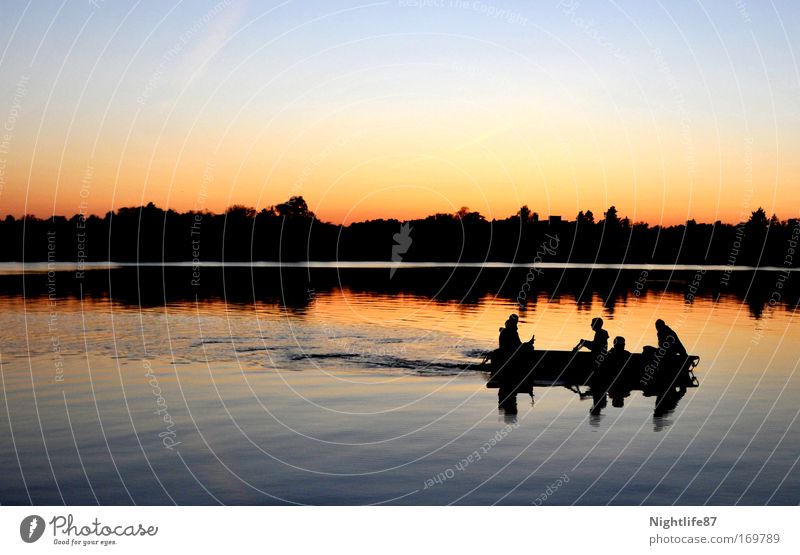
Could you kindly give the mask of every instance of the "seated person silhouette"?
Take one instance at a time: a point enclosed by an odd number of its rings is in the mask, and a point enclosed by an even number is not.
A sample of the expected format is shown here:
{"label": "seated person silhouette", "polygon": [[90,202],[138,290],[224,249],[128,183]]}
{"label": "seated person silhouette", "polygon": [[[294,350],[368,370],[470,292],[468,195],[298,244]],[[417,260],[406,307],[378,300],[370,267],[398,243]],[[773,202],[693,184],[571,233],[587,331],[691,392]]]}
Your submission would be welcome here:
{"label": "seated person silhouette", "polygon": [[685,348],[674,330],[668,326],[666,324],[661,318],[655,321],[655,325],[657,332],[658,346],[664,348],[669,356],[686,356],[687,352]]}
{"label": "seated person silhouette", "polygon": [[[499,344],[501,350],[509,350],[513,351],[519,348],[523,345],[519,336],[518,329],[518,316],[515,314],[511,314],[506,322],[504,327],[500,329]],[[525,344],[532,346],[535,340],[535,336],[532,336],[530,340]]]}
{"label": "seated person silhouette", "polygon": [[[615,393],[619,393],[619,382],[620,375],[628,361],[630,354],[625,348],[625,339],[619,335],[614,341],[614,347],[606,353],[602,350],[597,353],[601,364],[599,370],[590,376],[591,391],[593,399],[593,405],[589,412],[593,415],[599,415],[601,410],[607,406],[607,395],[612,398],[612,406],[618,406],[619,396],[615,397]],[[607,340],[607,331],[600,329],[604,333]],[[601,333],[600,342],[603,338]],[[602,325],[602,319],[599,324]]]}
{"label": "seated person silhouette", "polygon": [[606,361],[607,365],[616,377],[617,376],[624,371],[626,365],[629,360],[631,353],[625,349],[626,345],[626,341],[624,337],[618,336],[614,338],[612,349],[608,350],[608,355]]}
{"label": "seated person silhouette", "polygon": [[517,391],[523,381],[523,373],[526,369],[524,364],[526,356],[532,353],[535,336],[532,336],[530,340],[524,343],[520,340],[518,330],[518,318],[517,314],[511,314],[504,327],[500,328],[498,356],[498,377],[500,381],[500,388],[498,392],[499,406],[508,414],[516,414],[516,397]]}
{"label": "seated person silhouette", "polygon": [[628,364],[631,353],[625,349],[625,341],[624,337],[618,336],[614,338],[612,350],[609,350],[606,364],[611,381],[608,393],[611,398],[613,407],[620,408],[624,406],[624,399],[630,395],[631,391],[629,384],[629,377],[630,371]]}
{"label": "seated person silhouette", "polygon": [[528,354],[532,351],[536,336],[532,335],[530,339],[524,343],[520,340],[518,329],[518,316],[515,314],[511,314],[506,322],[504,327],[500,328],[499,341],[499,350],[500,356],[503,361],[508,361],[513,357],[519,357]]}
{"label": "seated person silhouette", "polygon": [[659,318],[655,324],[657,334],[658,346],[647,346],[643,348],[643,352],[649,360],[642,378],[648,396],[658,392],[660,388],[673,384],[683,373],[688,372],[687,361],[687,351],[675,332]]}
{"label": "seated person silhouette", "polygon": [[609,334],[603,327],[603,322],[602,318],[596,317],[591,320],[591,328],[594,332],[594,338],[591,340],[581,339],[572,351],[576,351],[582,348],[586,348],[592,352],[593,354],[605,356],[608,350],[608,342]]}

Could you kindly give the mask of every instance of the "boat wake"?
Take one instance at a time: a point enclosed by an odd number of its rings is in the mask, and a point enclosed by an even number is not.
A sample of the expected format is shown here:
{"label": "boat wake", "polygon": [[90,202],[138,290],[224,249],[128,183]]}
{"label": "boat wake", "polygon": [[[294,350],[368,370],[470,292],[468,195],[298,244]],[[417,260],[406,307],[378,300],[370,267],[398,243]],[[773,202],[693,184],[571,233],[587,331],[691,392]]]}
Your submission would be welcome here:
{"label": "boat wake", "polygon": [[[479,371],[480,359],[475,361],[475,357],[464,357],[464,360],[448,359],[438,359],[427,360],[401,357],[390,355],[371,355],[343,352],[345,353],[300,353],[292,356],[291,360],[295,362],[306,361],[317,364],[321,361],[335,362],[340,361],[344,364],[351,366],[358,366],[364,368],[378,368],[382,369],[389,368],[412,372],[419,375],[456,375],[475,372]],[[484,351],[473,350],[466,354],[478,353],[482,355]]]}

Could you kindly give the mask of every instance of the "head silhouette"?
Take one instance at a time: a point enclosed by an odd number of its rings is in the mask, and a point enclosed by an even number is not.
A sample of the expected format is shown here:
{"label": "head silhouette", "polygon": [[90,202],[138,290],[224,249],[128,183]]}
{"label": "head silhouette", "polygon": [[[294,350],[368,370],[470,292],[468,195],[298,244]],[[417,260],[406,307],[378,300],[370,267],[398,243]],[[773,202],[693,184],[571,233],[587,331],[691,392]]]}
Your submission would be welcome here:
{"label": "head silhouette", "polygon": [[596,331],[602,328],[603,324],[603,322],[602,318],[598,317],[591,319],[591,328]]}
{"label": "head silhouette", "polygon": [[616,336],[613,342],[613,345],[615,349],[624,350],[626,342],[625,343],[625,338],[621,336]]}
{"label": "head silhouette", "polygon": [[661,330],[666,326],[665,322],[661,319],[657,319],[655,323],[655,325],[656,329],[660,331]]}
{"label": "head silhouette", "polygon": [[511,314],[506,322],[506,327],[510,327],[513,328],[517,327],[518,321],[518,316],[515,314]]}

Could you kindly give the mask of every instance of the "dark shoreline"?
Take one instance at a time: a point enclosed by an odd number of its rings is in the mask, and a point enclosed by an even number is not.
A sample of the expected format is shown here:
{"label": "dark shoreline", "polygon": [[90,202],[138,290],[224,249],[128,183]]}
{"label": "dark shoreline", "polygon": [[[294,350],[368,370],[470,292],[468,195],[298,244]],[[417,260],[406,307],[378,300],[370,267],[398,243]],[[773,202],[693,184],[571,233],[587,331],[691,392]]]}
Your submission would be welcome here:
{"label": "dark shoreline", "polygon": [[0,221],[1,261],[126,262],[148,262],[281,261],[286,262],[323,261],[449,262],[674,264],[693,265],[800,267],[800,219],[778,220],[758,208],[747,221],[733,225],[720,222],[700,223],[690,220],[681,225],[662,227],[620,217],[612,205],[599,222],[589,213],[579,213],[572,222],[555,216],[543,221],[526,207],[508,218],[488,220],[480,214],[463,209],[455,214],[438,214],[404,223],[393,219],[358,222],[343,226],[319,221],[300,196],[286,203],[257,212],[253,208],[233,206],[224,214],[165,211],[153,205],[120,209],[103,217],[76,215],[68,219],[59,215],[48,219],[7,217]]}

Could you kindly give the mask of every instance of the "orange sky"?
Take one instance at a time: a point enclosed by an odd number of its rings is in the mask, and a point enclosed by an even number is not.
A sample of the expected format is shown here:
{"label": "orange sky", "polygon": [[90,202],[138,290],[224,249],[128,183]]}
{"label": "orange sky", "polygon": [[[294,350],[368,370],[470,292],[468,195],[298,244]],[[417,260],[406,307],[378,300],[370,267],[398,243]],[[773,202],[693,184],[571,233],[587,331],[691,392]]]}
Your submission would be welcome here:
{"label": "orange sky", "polygon": [[[490,217],[505,218],[525,203],[543,216],[555,214],[572,219],[579,210],[592,210],[598,217],[612,204],[632,220],[671,224],[687,220],[736,222],[760,205],[784,218],[797,217],[800,200],[797,171],[791,164],[781,165],[767,143],[761,150],[742,141],[726,138],[715,144],[696,131],[691,150],[682,145],[678,129],[658,129],[659,141],[643,139],[649,129],[612,121],[602,126],[603,138],[590,134],[587,122],[559,120],[557,129],[546,127],[553,122],[540,117],[493,127],[491,116],[464,121],[456,113],[410,121],[404,114],[391,114],[382,122],[347,121],[326,122],[301,133],[288,126],[272,131],[244,124],[219,142],[219,134],[206,130],[171,130],[154,142],[139,135],[135,144],[122,134],[101,143],[91,159],[88,146],[80,143],[59,149],[59,142],[70,138],[51,136],[38,142],[36,156],[15,157],[8,166],[2,211],[18,215],[24,211],[41,216],[76,213],[84,200],[89,212],[101,214],[109,209],[151,202],[178,210],[203,209],[220,212],[234,202],[262,208],[302,194],[321,219],[337,223],[382,217],[408,219],[467,206]],[[508,121],[509,114],[499,114],[497,120]],[[29,188],[18,186],[29,178]]]}
{"label": "orange sky", "polygon": [[[784,38],[764,28],[744,28],[736,12],[711,10],[720,36],[712,39],[703,24],[696,29],[671,29],[633,3],[625,11],[637,26],[589,6],[582,8],[608,39],[600,42],[553,6],[504,23],[466,12],[428,11],[426,19],[392,5],[342,14],[319,3],[319,20],[291,10],[269,15],[256,5],[236,1],[223,11],[202,3],[167,14],[156,4],[127,17],[120,7],[73,6],[60,13],[49,29],[46,5],[19,15],[20,29],[0,63],[0,214],[71,215],[82,210],[95,214],[150,202],[176,210],[205,209],[218,212],[235,203],[263,208],[302,194],[321,219],[338,223],[382,217],[409,219],[467,206],[489,217],[506,218],[524,204],[543,216],[555,214],[572,220],[579,210],[592,210],[598,218],[611,205],[633,220],[675,225],[686,220],[738,222],[759,206],[783,219],[800,216],[800,175],[796,69],[791,67]],[[521,2],[520,13],[535,9]]]}

